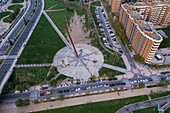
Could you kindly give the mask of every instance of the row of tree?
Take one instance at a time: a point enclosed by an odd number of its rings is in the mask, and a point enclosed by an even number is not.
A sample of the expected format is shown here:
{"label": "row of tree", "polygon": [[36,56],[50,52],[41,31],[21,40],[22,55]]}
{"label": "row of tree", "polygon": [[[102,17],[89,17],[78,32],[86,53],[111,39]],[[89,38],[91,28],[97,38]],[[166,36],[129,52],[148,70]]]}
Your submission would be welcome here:
{"label": "row of tree", "polygon": [[28,99],[23,99],[19,98],[17,99],[16,99],[15,103],[16,107],[20,107],[30,105],[30,100]]}

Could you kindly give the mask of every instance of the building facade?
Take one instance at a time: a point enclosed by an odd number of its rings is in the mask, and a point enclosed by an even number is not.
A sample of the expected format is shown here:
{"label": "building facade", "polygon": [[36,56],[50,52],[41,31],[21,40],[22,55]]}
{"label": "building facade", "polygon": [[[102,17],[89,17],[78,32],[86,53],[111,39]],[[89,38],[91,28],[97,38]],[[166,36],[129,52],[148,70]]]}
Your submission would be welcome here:
{"label": "building facade", "polygon": [[115,12],[119,11],[122,3],[122,0],[107,0],[108,5],[110,6],[111,12]]}
{"label": "building facade", "polygon": [[126,35],[135,53],[143,58],[146,63],[150,63],[154,57],[157,50],[160,44],[163,39],[160,34],[157,33],[156,30],[151,27],[145,20],[145,16],[140,13],[136,7],[136,4],[132,3],[125,3],[127,4],[122,4],[120,13],[119,20],[123,26],[125,30]]}
{"label": "building facade", "polygon": [[140,12],[143,16],[144,14],[144,19],[147,21],[149,21],[153,23],[155,25],[164,25],[166,26],[169,22],[170,24],[170,1],[168,0],[162,0],[164,1],[158,0],[139,0],[142,2],[138,2],[136,3],[134,8],[138,10],[138,12]]}

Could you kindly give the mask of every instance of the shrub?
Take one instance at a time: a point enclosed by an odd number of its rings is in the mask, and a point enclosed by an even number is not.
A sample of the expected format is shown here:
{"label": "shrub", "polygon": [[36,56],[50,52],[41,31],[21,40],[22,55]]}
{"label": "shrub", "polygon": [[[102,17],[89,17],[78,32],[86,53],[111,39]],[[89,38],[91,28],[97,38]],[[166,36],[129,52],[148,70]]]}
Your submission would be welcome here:
{"label": "shrub", "polygon": [[65,97],[63,94],[60,94],[59,96],[59,100],[63,101]]}
{"label": "shrub", "polygon": [[38,99],[35,99],[34,102],[34,104],[38,104],[39,103]]}

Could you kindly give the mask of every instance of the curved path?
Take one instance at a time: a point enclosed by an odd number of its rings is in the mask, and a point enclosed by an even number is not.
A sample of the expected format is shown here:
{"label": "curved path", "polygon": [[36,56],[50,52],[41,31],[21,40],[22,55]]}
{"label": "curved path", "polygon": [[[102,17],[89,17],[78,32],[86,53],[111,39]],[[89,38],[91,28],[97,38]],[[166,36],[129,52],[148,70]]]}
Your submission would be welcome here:
{"label": "curved path", "polygon": [[3,56],[6,52],[10,46],[10,44],[8,40],[9,39],[12,41],[14,41],[21,30],[25,25],[23,17],[24,17],[27,22],[32,13],[34,9],[35,5],[35,0],[30,0],[29,6],[26,11],[22,18],[21,18],[15,26],[9,33],[4,40],[4,41],[1,42],[0,47],[0,56]]}
{"label": "curved path", "polygon": [[146,101],[133,104],[128,105],[122,108],[115,113],[127,113],[137,110],[146,108],[159,105],[163,104],[167,102],[170,102],[170,96],[166,96],[166,97],[159,98],[151,100]]}
{"label": "curved path", "polygon": [[[12,73],[13,69],[14,66],[18,59],[21,54],[21,53],[30,37],[35,27],[39,20],[42,13],[43,8],[44,6],[44,2],[41,0],[37,0],[37,7],[35,12],[33,16],[22,33],[18,39],[9,53],[6,59],[4,61],[0,68],[0,94],[1,92],[3,87],[6,82]],[[35,3],[36,2],[33,2],[35,0],[30,0],[34,3],[32,7],[34,7]],[[9,56],[14,56],[12,57],[8,57]],[[29,18],[29,16],[27,15],[28,17],[26,18]]]}

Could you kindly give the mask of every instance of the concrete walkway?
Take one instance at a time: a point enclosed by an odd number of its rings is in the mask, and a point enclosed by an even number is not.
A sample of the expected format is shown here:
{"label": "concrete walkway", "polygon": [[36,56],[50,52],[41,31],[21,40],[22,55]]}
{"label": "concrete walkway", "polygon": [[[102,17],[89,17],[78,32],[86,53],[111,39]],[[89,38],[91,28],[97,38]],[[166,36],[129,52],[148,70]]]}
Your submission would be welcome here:
{"label": "concrete walkway", "polygon": [[127,70],[123,68],[111,65],[107,64],[104,63],[103,66],[104,67],[114,70],[125,73],[127,72]]}
{"label": "concrete walkway", "polygon": [[72,49],[71,46],[63,35],[56,26],[50,18],[44,10],[43,13],[52,26],[61,38],[68,47],[70,47],[70,49]]}
{"label": "concrete walkway", "polygon": [[14,66],[17,67],[19,68],[20,67],[44,67],[51,66],[51,63],[47,63],[43,64],[19,64]]}
{"label": "concrete walkway", "polygon": [[37,104],[34,105],[34,104],[24,107],[20,107],[18,108],[14,107],[14,108],[5,107],[5,106],[0,109],[0,113],[24,113],[32,111],[39,111],[49,109],[59,108],[69,106],[84,104],[91,102],[97,102],[111,100],[123,98],[132,97],[142,95],[146,95],[150,94],[150,91],[153,90],[155,92],[157,92],[161,90],[164,91],[170,91],[170,87],[169,85],[167,89],[160,87],[150,88],[146,88],[133,90],[133,92],[130,90],[125,91],[123,92],[119,92],[120,95],[117,94],[117,92],[108,93],[95,95],[81,97],[66,99],[63,101],[56,101],[43,103]]}
{"label": "concrete walkway", "polygon": [[170,96],[165,96],[167,97],[164,97],[156,99],[146,101],[133,104],[131,104],[122,108],[115,113],[127,113],[137,110],[146,108],[154,106],[161,105],[167,102],[170,102]]}
{"label": "concrete walkway", "polygon": [[57,10],[44,10],[47,12],[58,11],[62,11],[66,9],[59,9]]}

